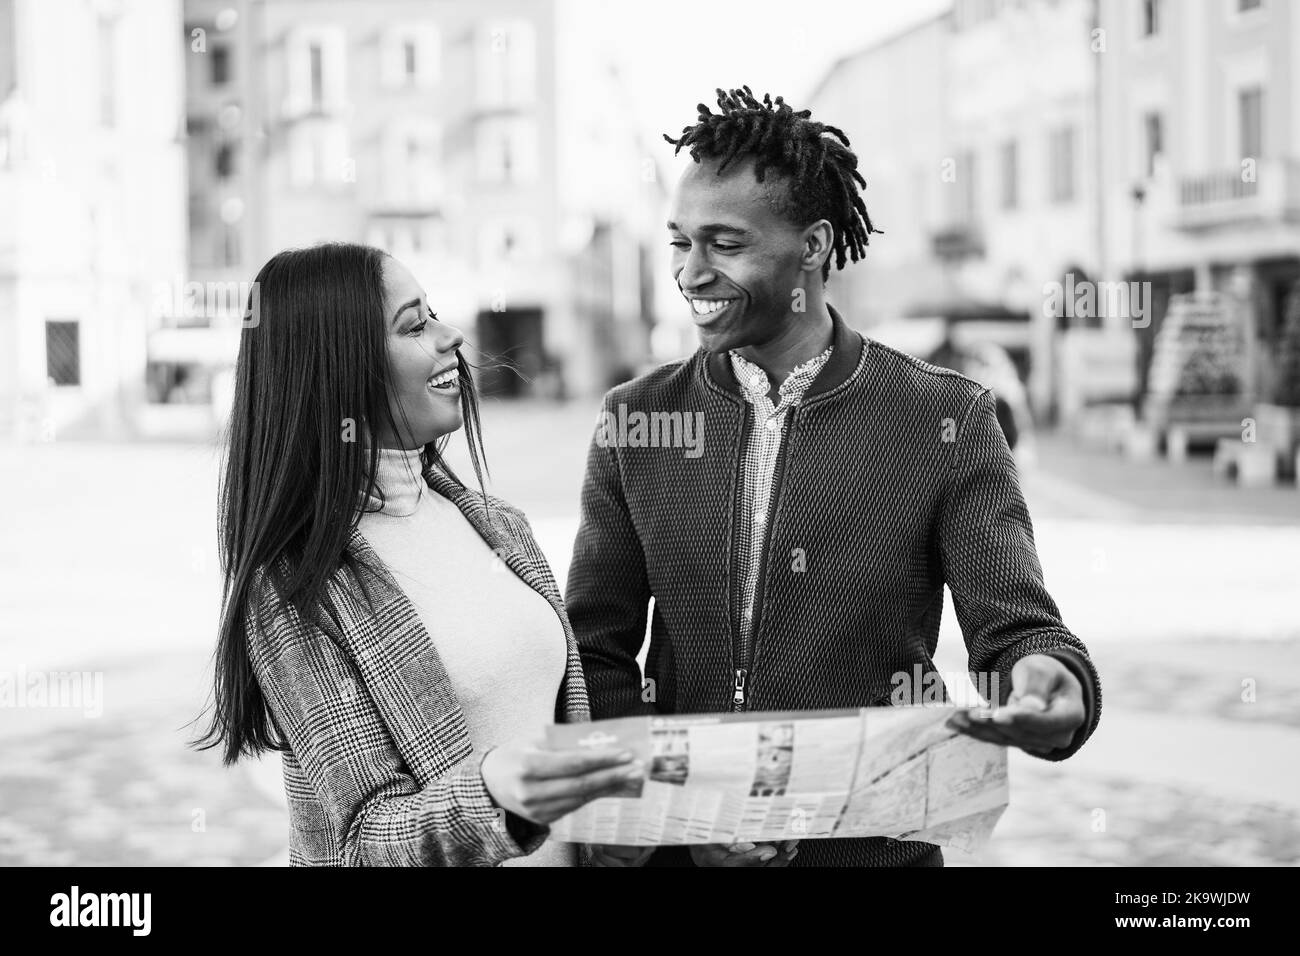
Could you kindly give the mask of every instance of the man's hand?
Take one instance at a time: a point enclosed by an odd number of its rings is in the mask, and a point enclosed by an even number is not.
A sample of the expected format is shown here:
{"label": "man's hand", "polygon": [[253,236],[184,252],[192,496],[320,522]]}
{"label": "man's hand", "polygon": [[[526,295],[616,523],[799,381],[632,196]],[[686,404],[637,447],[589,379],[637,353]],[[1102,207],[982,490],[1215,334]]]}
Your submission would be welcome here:
{"label": "man's hand", "polygon": [[639,867],[644,865],[656,848],[652,846],[591,845],[592,865],[603,867]]}
{"label": "man's hand", "polygon": [[791,840],[780,844],[764,843],[756,844],[752,843],[692,845],[690,849],[692,858],[698,867],[786,867],[797,854],[797,841]]}
{"label": "man's hand", "polygon": [[1005,705],[994,710],[960,710],[946,722],[950,728],[982,740],[1006,746],[1015,746],[1031,754],[1042,755],[1052,750],[1067,747],[1086,718],[1082,687],[1072,671],[1059,660],[1049,655],[1031,654],[1019,660],[1011,671],[1012,692]]}

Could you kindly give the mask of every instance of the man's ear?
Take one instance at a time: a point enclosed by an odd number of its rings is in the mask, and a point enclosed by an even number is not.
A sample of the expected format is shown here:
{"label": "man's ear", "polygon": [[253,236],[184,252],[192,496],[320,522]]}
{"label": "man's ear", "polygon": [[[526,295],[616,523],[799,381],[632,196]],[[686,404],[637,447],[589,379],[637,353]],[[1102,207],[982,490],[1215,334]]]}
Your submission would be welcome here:
{"label": "man's ear", "polygon": [[827,220],[821,219],[807,227],[803,234],[803,247],[801,257],[801,268],[805,271],[820,272],[831,253],[834,239],[834,228]]}

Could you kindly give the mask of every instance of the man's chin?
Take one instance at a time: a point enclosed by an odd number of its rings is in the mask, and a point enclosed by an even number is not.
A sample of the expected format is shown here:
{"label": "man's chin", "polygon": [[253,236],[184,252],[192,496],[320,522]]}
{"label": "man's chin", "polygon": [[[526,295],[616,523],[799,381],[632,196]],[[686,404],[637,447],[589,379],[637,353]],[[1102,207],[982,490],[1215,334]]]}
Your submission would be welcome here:
{"label": "man's chin", "polygon": [[731,337],[720,333],[711,333],[697,328],[697,338],[702,349],[711,353],[723,353],[731,350],[734,346],[731,341]]}

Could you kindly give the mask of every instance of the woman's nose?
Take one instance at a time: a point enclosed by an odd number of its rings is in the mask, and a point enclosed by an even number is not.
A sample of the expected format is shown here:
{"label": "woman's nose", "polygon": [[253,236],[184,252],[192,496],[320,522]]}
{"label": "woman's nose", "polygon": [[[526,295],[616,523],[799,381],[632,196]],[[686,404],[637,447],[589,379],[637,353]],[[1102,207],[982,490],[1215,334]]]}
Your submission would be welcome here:
{"label": "woman's nose", "polygon": [[437,349],[442,352],[451,352],[457,350],[464,342],[464,337],[459,329],[443,322],[438,327],[439,336],[437,342]]}

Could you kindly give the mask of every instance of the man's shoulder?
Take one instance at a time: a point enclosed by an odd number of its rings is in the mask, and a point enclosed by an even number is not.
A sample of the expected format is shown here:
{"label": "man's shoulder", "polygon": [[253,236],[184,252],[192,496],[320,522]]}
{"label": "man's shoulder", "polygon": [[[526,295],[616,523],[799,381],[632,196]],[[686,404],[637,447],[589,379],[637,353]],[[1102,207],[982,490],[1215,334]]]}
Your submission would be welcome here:
{"label": "man's shoulder", "polygon": [[933,364],[915,356],[886,345],[865,335],[868,341],[867,360],[869,374],[877,380],[888,384],[898,397],[908,400],[931,400],[947,405],[967,406],[986,391],[987,387],[957,371]]}
{"label": "man's shoulder", "polygon": [[699,366],[703,359],[704,351],[698,350],[692,355],[661,365],[610,389],[605,395],[603,404],[611,410],[621,404],[630,406],[643,406],[652,404],[659,408],[667,407],[669,403],[683,400],[699,383]]}

